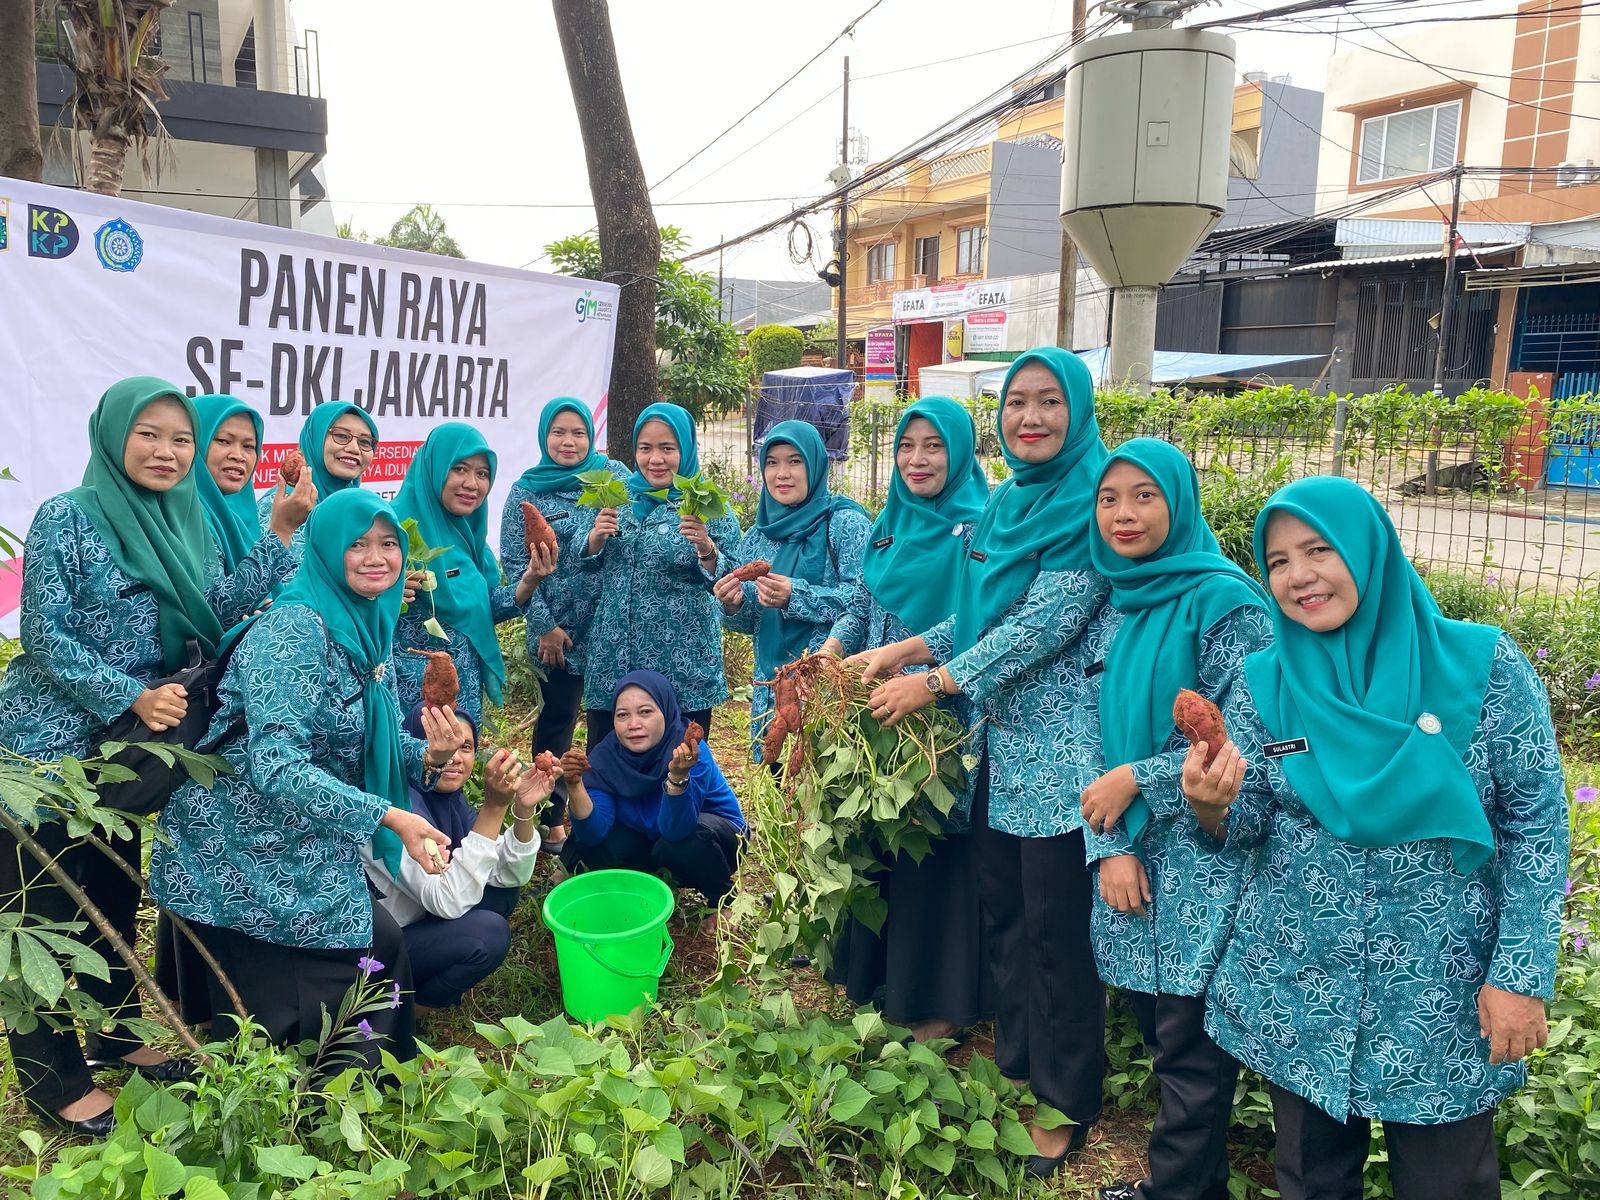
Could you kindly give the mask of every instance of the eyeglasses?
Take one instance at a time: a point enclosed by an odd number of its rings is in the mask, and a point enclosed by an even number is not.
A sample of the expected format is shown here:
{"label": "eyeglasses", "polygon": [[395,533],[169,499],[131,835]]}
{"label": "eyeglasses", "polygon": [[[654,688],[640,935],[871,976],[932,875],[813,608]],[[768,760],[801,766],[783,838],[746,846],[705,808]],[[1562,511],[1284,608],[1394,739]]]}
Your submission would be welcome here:
{"label": "eyeglasses", "polygon": [[330,430],[327,436],[333,441],[336,446],[343,447],[350,445],[353,441],[361,452],[369,453],[375,450],[377,443],[375,439],[365,436],[357,436],[343,430]]}

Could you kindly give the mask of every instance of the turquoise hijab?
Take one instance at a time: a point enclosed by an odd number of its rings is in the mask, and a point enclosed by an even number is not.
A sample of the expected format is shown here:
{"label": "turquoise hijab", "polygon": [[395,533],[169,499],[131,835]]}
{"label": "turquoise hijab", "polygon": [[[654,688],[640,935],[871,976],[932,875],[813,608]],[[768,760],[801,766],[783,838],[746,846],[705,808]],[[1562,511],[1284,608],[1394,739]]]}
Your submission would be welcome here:
{"label": "turquoise hijab", "polygon": [[[343,554],[381,517],[399,533],[399,523],[388,503],[371,491],[353,487],[320,499],[306,523],[304,559],[297,573],[276,601],[275,607],[302,604],[320,615],[331,641],[348,652],[363,680],[364,752],[364,790],[401,809],[410,809],[397,702],[391,688],[382,681],[382,673],[392,669],[392,642],[404,591],[403,576],[385,592],[372,599],[359,596],[347,585]],[[380,826],[373,834],[374,853],[397,878],[403,845],[396,834]]]}
{"label": "turquoise hijab", "polygon": [[[1122,558],[1096,530],[1089,546],[1094,569],[1112,584],[1111,604],[1124,615],[1106,657],[1098,695],[1102,744],[1108,769],[1158,754],[1174,730],[1173,702],[1179,689],[1195,687],[1202,636],[1219,620],[1244,605],[1266,608],[1267,594],[1248,574],[1224,556],[1200,509],[1199,481],[1191,462],[1175,447],[1158,439],[1136,438],[1112,450],[1100,478],[1118,461],[1127,461],[1146,474],[1165,498],[1170,522],[1167,536],[1155,553],[1139,559]],[[1137,844],[1149,819],[1149,807],[1137,796],[1124,817],[1128,837]]]}
{"label": "turquoise hijab", "polygon": [[359,486],[360,481],[335,478],[326,468],[325,447],[328,433],[334,422],[347,413],[355,413],[367,424],[374,440],[378,439],[378,428],[370,415],[352,402],[325,402],[316,406],[303,424],[298,441],[298,445],[312,474],[319,502],[333,493]]}
{"label": "turquoise hijab", "polygon": [[[636,420],[633,433],[635,454],[640,431],[649,420],[660,420],[672,430],[680,448],[680,464],[675,474],[686,477],[695,476],[699,471],[696,431],[691,414],[680,406],[669,402],[656,402],[646,407]],[[650,483],[641,470],[636,469],[627,481],[635,515],[642,520],[650,516],[658,506],[667,503],[675,504],[681,499],[681,491],[675,487],[669,487],[664,497],[650,494],[660,490]]]}
{"label": "turquoise hijab", "polygon": [[195,477],[198,495],[214,539],[221,552],[227,573],[233,572],[261,537],[260,520],[252,481],[231,495],[225,495],[204,463],[220,425],[236,415],[247,415],[253,424],[258,450],[265,436],[262,416],[250,404],[229,395],[209,394],[195,397],[194,404],[199,420]]}
{"label": "turquoise hijab", "polygon": [[943,489],[931,499],[914,495],[897,470],[891,480],[886,504],[872,526],[862,577],[874,599],[913,633],[929,630],[951,614],[953,602],[948,585],[956,579],[967,547],[961,527],[979,520],[989,496],[988,481],[976,458],[976,431],[968,410],[948,397],[924,397],[904,411],[897,426],[894,445],[898,445],[910,421],[919,417],[931,423],[944,445],[948,458],[948,473]]}
{"label": "turquoise hijab", "polygon": [[[607,455],[595,445],[595,434],[592,415],[587,405],[573,397],[558,397],[548,402],[541,412],[538,424],[538,439],[541,458],[536,465],[525,470],[519,478],[520,485],[536,495],[577,490],[582,486],[575,478],[581,473],[606,469],[609,462]],[[550,456],[548,448],[549,430],[556,416],[568,410],[579,416],[587,431],[591,449],[584,459],[570,467],[559,464]]]}
{"label": "turquoise hijab", "polygon": [[196,484],[196,475],[207,475],[199,449],[191,469],[165,492],[151,491],[131,481],[124,468],[126,444],[137,417],[150,404],[165,397],[182,405],[194,430],[200,427],[194,403],[173,383],[154,377],[135,377],[119,381],[103,395],[89,421],[90,457],[80,486],[69,492],[106,544],[114,562],[124,573],[148,586],[158,601],[158,625],[164,668],[170,672],[187,664],[186,643],[193,638],[207,657],[215,653],[224,632],[206,597],[207,582],[215,569],[215,555]]}
{"label": "turquoise hijab", "polygon": [[[1086,571],[1090,569],[1091,507],[1107,452],[1097,429],[1092,376],[1077,355],[1057,347],[1044,347],[1025,352],[1013,362],[1005,377],[997,422],[1003,453],[1013,473],[990,497],[956,583],[954,652],[963,653],[1025,592],[1040,571]],[[1005,442],[1003,427],[1005,398],[1017,373],[1033,363],[1045,366],[1060,383],[1069,411],[1069,427],[1061,450],[1048,462],[1033,464],[1022,461]]]}
{"label": "turquoise hijab", "polygon": [[1312,476],[1281,488],[1262,509],[1255,524],[1254,550],[1263,578],[1267,578],[1265,543],[1270,518],[1278,512],[1293,515],[1324,537],[1352,574],[1359,598],[1354,613],[1342,627],[1324,634],[1310,631],[1273,605],[1275,644],[1245,658],[1245,677],[1269,737],[1278,740],[1305,737],[1310,751],[1279,759],[1286,778],[1313,816],[1334,836],[1357,847],[1375,848],[1434,838],[1450,839],[1456,869],[1468,875],[1494,854],[1494,836],[1463,758],[1479,723],[1499,629],[1446,619],[1408,560],[1386,511],[1366,489],[1344,478]]}
{"label": "turquoise hijab", "polygon": [[[775,445],[792,445],[803,457],[807,479],[806,499],[792,506],[779,503],[762,488],[755,527],[777,545],[771,557],[773,573],[820,583],[824,576],[828,560],[828,541],[832,515],[841,510],[866,511],[853,500],[831,494],[828,484],[828,461],[825,445],[817,428],[804,422],[792,420],[775,424],[763,440],[759,459],[764,466],[767,455]],[[756,640],[756,668],[761,678],[770,679],[778,667],[802,655],[817,624],[788,617],[783,610],[763,607],[760,611]]]}
{"label": "turquoise hijab", "polygon": [[396,520],[416,519],[419,534],[429,547],[449,548],[430,565],[437,579],[432,601],[442,624],[466,637],[484,666],[484,689],[494,703],[502,703],[505,668],[491,612],[491,591],[501,585],[502,574],[497,558],[488,544],[488,499],[468,516],[447,513],[440,498],[452,466],[477,453],[486,455],[492,487],[498,459],[481,432],[466,423],[450,422],[434,428],[414,457],[393,505]]}

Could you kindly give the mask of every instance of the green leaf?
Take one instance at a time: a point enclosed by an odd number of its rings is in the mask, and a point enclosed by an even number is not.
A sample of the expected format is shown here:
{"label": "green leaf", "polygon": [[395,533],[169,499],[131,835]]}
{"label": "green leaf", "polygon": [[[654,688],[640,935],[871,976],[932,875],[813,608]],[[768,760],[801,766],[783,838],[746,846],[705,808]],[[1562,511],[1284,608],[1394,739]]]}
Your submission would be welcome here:
{"label": "green leaf", "polygon": [[266,1174],[304,1181],[313,1177],[319,1166],[318,1158],[304,1153],[296,1145],[277,1145],[256,1148],[255,1156],[257,1168]]}
{"label": "green leaf", "polygon": [[523,1169],[522,1174],[534,1187],[541,1187],[569,1173],[570,1167],[567,1157],[562,1154],[544,1156]]}
{"label": "green leaf", "polygon": [[61,966],[36,938],[26,931],[20,930],[15,934],[20,971],[23,982],[40,1000],[45,1007],[54,1006],[60,999],[65,989],[66,979]]}
{"label": "green leaf", "polygon": [[848,1077],[840,1080],[836,1087],[826,1115],[835,1120],[845,1122],[856,1116],[872,1102],[872,1094],[861,1084]]}
{"label": "green leaf", "polygon": [[665,1157],[671,1162],[681,1165],[685,1164],[685,1143],[682,1129],[678,1125],[667,1124],[656,1130],[651,1136],[651,1144]]}
{"label": "green leaf", "polygon": [[185,1121],[189,1115],[188,1108],[180,1098],[165,1090],[156,1090],[136,1107],[133,1120],[140,1130],[151,1133],[169,1129]]}
{"label": "green leaf", "polygon": [[342,1106],[339,1124],[340,1132],[351,1151],[361,1153],[367,1149],[367,1141],[365,1131],[359,1114],[351,1103],[347,1103]]}
{"label": "green leaf", "polygon": [[999,1131],[999,1144],[1002,1149],[1019,1156],[1030,1157],[1038,1153],[1037,1148],[1023,1125],[1014,1119],[1007,1118],[1002,1120]]}
{"label": "green leaf", "polygon": [[598,509],[623,507],[630,501],[627,486],[604,468],[580,473],[575,477],[585,486],[577,501],[577,505]]}
{"label": "green leaf", "polygon": [[993,1124],[987,1121],[980,1120],[975,1122],[968,1127],[965,1137],[966,1144],[975,1149],[987,1151],[994,1149],[997,1143],[997,1135]]}
{"label": "green leaf", "polygon": [[147,1143],[144,1147],[143,1157],[147,1173],[140,1195],[146,1199],[176,1195],[184,1187],[187,1175],[183,1164],[176,1156]]}
{"label": "green leaf", "polygon": [[646,1143],[637,1150],[630,1167],[630,1174],[648,1189],[657,1189],[667,1186],[671,1181],[673,1173],[673,1163],[659,1150],[652,1145]]}
{"label": "green leaf", "polygon": [[184,1192],[185,1200],[229,1200],[228,1192],[212,1179],[196,1174],[187,1181]]}

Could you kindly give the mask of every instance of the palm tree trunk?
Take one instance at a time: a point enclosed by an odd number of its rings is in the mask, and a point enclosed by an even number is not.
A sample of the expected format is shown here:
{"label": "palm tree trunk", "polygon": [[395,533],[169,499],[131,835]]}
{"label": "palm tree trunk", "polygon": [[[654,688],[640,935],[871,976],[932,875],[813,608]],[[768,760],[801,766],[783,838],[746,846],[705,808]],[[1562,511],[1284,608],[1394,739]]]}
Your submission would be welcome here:
{"label": "palm tree trunk", "polygon": [[14,3],[0,3],[0,176],[41,182],[43,161],[37,100],[37,78],[35,58],[35,9],[33,0],[22,0]]}
{"label": "palm tree trunk", "polygon": [[126,159],[130,144],[127,136],[121,129],[113,128],[91,134],[91,148],[84,188],[90,192],[110,196],[119,196],[122,188]]}

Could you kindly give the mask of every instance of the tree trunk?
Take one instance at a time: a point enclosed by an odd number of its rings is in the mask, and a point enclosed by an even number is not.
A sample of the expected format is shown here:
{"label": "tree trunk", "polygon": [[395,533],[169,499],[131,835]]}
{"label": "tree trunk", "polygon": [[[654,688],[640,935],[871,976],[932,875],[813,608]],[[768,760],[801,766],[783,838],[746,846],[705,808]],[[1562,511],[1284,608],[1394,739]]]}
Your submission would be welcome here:
{"label": "tree trunk", "polygon": [[42,180],[43,159],[40,136],[35,55],[35,8],[33,0],[0,3],[0,176],[38,182]]}
{"label": "tree trunk", "polygon": [[122,188],[126,158],[130,144],[127,135],[119,129],[112,128],[91,135],[90,156],[86,172],[85,191],[110,196],[119,196]]}
{"label": "tree trunk", "polygon": [[660,238],[626,103],[606,0],[552,0],[568,76],[582,135],[591,191],[596,211],[604,280],[623,285],[617,311],[615,351],[609,391],[607,449],[612,458],[633,462],[632,433],[637,414],[657,397],[656,325],[657,311],[655,276],[660,262]]}

